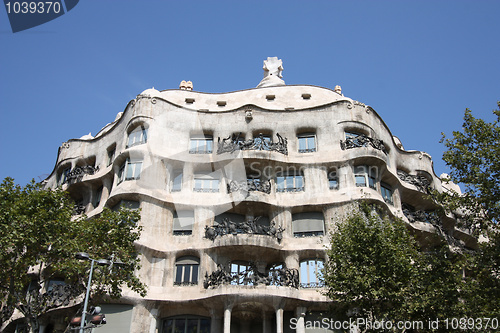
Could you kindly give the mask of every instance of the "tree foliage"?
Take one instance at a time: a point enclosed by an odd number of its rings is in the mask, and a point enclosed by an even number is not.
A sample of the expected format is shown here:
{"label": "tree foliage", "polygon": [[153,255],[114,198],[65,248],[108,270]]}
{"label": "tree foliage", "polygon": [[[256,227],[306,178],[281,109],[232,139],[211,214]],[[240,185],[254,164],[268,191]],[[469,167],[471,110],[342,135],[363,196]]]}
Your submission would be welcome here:
{"label": "tree foliage", "polygon": [[[454,132],[451,138],[442,137],[447,150],[443,158],[451,170],[448,180],[466,187],[463,194],[450,190],[443,193],[432,192],[432,198],[448,212],[454,213],[458,219],[457,227],[462,227],[486,237],[486,241],[480,242],[477,249],[458,249],[444,239],[437,247],[426,252],[422,252],[402,221],[381,217],[365,209],[361,209],[337,224],[337,230],[331,234],[331,246],[328,251],[329,261],[325,266],[324,277],[328,295],[346,315],[363,317],[374,320],[411,321],[420,321],[428,323],[428,319],[467,318],[498,318],[500,311],[500,185],[500,110],[492,111],[497,118],[492,124],[477,118],[467,109],[465,113],[463,130]],[[491,332],[496,329],[474,326],[466,331]],[[442,322],[438,330],[432,330],[427,327],[415,331],[447,331]]]}
{"label": "tree foliage", "polygon": [[[465,188],[463,195],[453,192],[446,192],[439,197],[439,201],[447,208],[453,211],[459,210],[463,213],[463,219],[467,226],[489,227],[496,226],[500,219],[500,188],[499,184],[500,174],[500,110],[493,110],[496,120],[490,123],[474,117],[469,109],[465,110],[463,131],[454,131],[452,137],[448,138],[443,134],[442,140],[447,149],[443,155],[443,159],[451,170],[449,179],[457,184],[462,184]],[[500,101],[498,105],[500,109]]]}
{"label": "tree foliage", "polygon": [[[331,247],[327,250],[328,260],[324,270],[324,281],[327,288],[326,295],[334,301],[336,311],[340,310],[346,316],[360,318],[371,321],[421,321],[427,323],[430,318],[450,318],[464,314],[464,303],[460,291],[462,284],[462,257],[454,254],[445,246],[436,248],[433,252],[422,253],[403,221],[385,216],[378,212],[365,208],[354,211],[350,216],[336,224],[336,229],[331,235]],[[364,331],[370,331],[367,326]]]}
{"label": "tree foliage", "polygon": [[415,242],[407,233],[403,224],[399,221],[389,222],[376,214],[367,211],[359,210],[343,221],[337,223],[335,232],[331,234],[331,247],[327,253],[329,259],[325,268],[324,280],[328,288],[327,295],[332,299],[338,301],[343,310],[358,309],[361,316],[379,318],[391,316],[400,309],[407,296],[409,283],[417,273],[413,262],[418,255]]}
{"label": "tree foliage", "polygon": [[6,178],[0,186],[0,271],[0,298],[2,302],[2,321],[6,320],[15,308],[23,314],[32,330],[36,331],[40,317],[51,308],[61,306],[60,292],[55,298],[47,288],[47,282],[54,278],[65,279],[64,294],[72,298],[79,296],[86,287],[91,262],[75,260],[75,252],[87,252],[91,258],[119,260],[126,265],[116,265],[95,269],[92,284],[92,293],[95,300],[103,296],[120,297],[124,285],[141,294],[145,295],[145,287],[134,274],[139,265],[137,254],[134,243],[140,237],[140,227],[136,226],[140,217],[137,211],[122,210],[115,212],[106,208],[99,216],[88,218],[84,216],[76,218],[73,215],[74,204],[62,189],[45,190],[33,181],[24,187],[14,184],[14,179]]}
{"label": "tree foliage", "polygon": [[469,315],[482,316],[491,316],[500,313],[500,166],[500,102],[497,102],[499,110],[492,110],[497,120],[490,122],[475,118],[469,109],[465,110],[463,127],[461,131],[454,131],[452,137],[447,139],[443,133],[443,141],[447,149],[442,157],[451,170],[449,177],[450,180],[465,187],[464,193],[460,194],[452,191],[443,193],[436,196],[438,202],[448,211],[458,212],[459,222],[463,222],[464,226],[476,231],[475,236],[485,236],[486,241],[480,242],[478,250],[465,254],[466,283],[464,289],[466,299],[470,301],[467,310]]}

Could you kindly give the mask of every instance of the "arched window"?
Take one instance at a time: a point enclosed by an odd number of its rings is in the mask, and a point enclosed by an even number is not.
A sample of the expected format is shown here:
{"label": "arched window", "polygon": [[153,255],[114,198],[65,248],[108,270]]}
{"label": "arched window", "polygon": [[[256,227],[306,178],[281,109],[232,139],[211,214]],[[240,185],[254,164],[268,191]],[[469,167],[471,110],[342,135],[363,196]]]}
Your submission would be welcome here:
{"label": "arched window", "polygon": [[131,147],[137,145],[142,144],[147,142],[147,129],[144,125],[140,125],[136,127],[129,133],[127,147]]}
{"label": "arched window", "polygon": [[199,258],[192,256],[186,256],[177,259],[175,264],[176,268],[175,278],[174,285],[198,285],[199,267]]}
{"label": "arched window", "polygon": [[300,284],[302,288],[315,288],[322,287],[323,283],[320,279],[321,275],[321,271],[324,266],[324,261],[321,259],[309,259],[300,262]]}

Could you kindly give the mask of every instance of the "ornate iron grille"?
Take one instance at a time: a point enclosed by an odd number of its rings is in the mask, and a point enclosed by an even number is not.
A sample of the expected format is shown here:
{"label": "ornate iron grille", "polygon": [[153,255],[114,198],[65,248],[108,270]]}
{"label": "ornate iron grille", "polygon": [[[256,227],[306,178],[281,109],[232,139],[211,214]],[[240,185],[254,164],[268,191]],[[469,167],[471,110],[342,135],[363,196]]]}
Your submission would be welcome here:
{"label": "ornate iron grille", "polygon": [[287,138],[283,138],[280,134],[276,133],[277,139],[278,137],[278,142],[272,142],[266,139],[266,138],[262,133],[257,137],[252,139],[246,140],[241,139],[241,133],[237,134],[239,135],[234,134],[226,138],[218,138],[217,149],[217,154],[227,153],[227,152],[231,153],[240,150],[258,150],[275,151],[283,154],[288,156]]}

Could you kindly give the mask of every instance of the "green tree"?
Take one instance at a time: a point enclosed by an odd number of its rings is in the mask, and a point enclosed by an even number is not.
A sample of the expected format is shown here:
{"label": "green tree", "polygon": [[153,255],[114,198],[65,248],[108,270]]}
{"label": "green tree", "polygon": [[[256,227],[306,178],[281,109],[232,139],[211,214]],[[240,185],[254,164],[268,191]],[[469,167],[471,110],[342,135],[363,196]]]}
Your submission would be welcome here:
{"label": "green tree", "polygon": [[[441,194],[438,198],[439,202],[446,208],[452,211],[462,211],[462,220],[468,228],[476,226],[485,230],[491,227],[497,227],[500,219],[500,110],[493,110],[496,120],[490,123],[474,117],[469,109],[465,109],[463,131],[454,131],[452,137],[448,138],[443,134],[442,141],[447,149],[443,155],[443,159],[450,168],[449,180],[466,187],[462,196],[452,191]],[[500,109],[500,101],[498,104]]]}
{"label": "green tree", "polygon": [[455,183],[463,185],[465,189],[463,194],[451,191],[435,195],[438,202],[447,210],[453,212],[458,212],[457,216],[461,225],[474,231],[476,236],[484,236],[486,241],[480,242],[477,250],[464,253],[465,260],[464,264],[465,274],[464,298],[467,305],[467,314],[472,317],[488,317],[497,316],[500,311],[500,172],[500,102],[498,102],[499,110],[492,110],[497,120],[490,122],[475,118],[469,109],[465,110],[464,121],[462,130],[453,132],[452,137],[448,138],[443,134],[443,141],[447,149],[442,157],[451,170],[449,179]]}
{"label": "green tree", "polygon": [[[333,302],[336,311],[340,311],[346,316],[360,318],[371,322],[389,320],[393,322],[402,321],[420,321],[427,325],[429,318],[446,318],[459,317],[464,313],[460,290],[462,285],[462,257],[451,252],[447,246],[439,246],[434,250],[423,253],[404,222],[398,219],[388,217],[362,204],[361,209],[355,209],[351,215],[336,224],[336,228],[331,235],[331,243],[327,253],[328,257],[323,276],[326,287],[326,294]],[[371,331],[368,326],[361,326],[362,331]],[[427,330],[426,326],[418,332]]]}
{"label": "green tree", "polygon": [[[105,208],[101,215],[91,218],[73,216],[74,204],[62,189],[46,190],[33,181],[24,187],[14,184],[14,179],[6,178],[0,186],[0,285],[0,298],[2,302],[2,326],[16,308],[25,318],[30,331],[37,332],[40,320],[48,310],[68,304],[86,288],[90,262],[75,260],[75,252],[88,252],[92,258],[107,258],[121,261],[124,265],[115,265],[105,269],[95,269],[92,282],[93,298],[98,299],[105,296],[120,297],[124,285],[141,294],[145,295],[145,287],[133,273],[140,267],[134,243],[140,237],[140,227],[136,226],[140,217],[138,211],[122,210],[115,212]],[[46,287],[48,282],[55,278],[63,278],[67,284],[49,291]],[[56,290],[59,297],[53,297]],[[61,295],[67,298],[61,300]]]}
{"label": "green tree", "polygon": [[331,235],[331,247],[327,250],[328,260],[324,270],[324,281],[327,288],[326,294],[330,299],[334,300],[336,305],[346,313],[356,312],[354,316],[366,318],[370,320],[394,319],[400,317],[403,306],[411,293],[411,286],[418,274],[418,268],[415,264],[420,255],[414,239],[407,231],[403,222],[386,218],[381,218],[379,214],[365,207],[355,211],[352,215],[336,224],[336,229]]}

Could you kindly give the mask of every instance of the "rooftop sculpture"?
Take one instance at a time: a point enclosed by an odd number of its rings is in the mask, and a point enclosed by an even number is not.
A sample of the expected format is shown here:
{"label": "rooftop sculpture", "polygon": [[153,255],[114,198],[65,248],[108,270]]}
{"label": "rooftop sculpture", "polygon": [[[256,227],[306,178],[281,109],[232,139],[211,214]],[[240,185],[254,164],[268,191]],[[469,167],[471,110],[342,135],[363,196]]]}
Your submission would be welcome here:
{"label": "rooftop sculpture", "polygon": [[264,70],[264,77],[257,87],[258,88],[263,87],[278,86],[282,86],[286,84],[282,79],[282,70],[283,72],[282,60],[275,57],[268,57],[264,62],[263,68]]}

